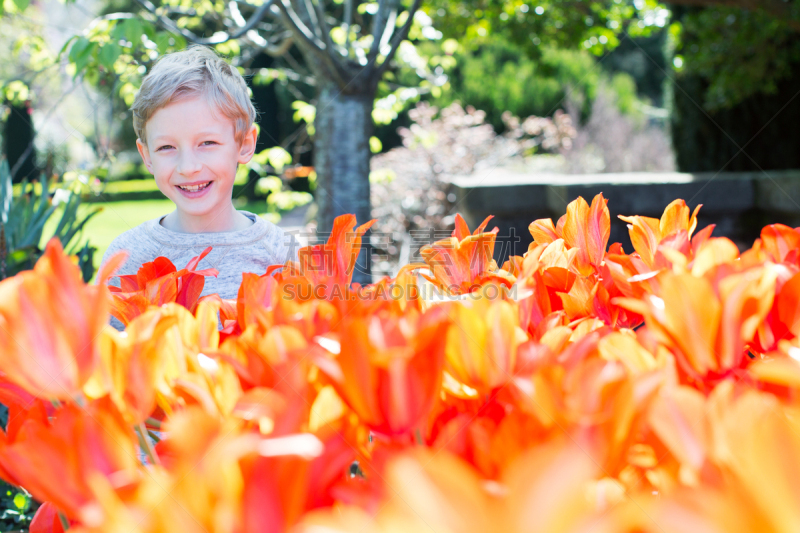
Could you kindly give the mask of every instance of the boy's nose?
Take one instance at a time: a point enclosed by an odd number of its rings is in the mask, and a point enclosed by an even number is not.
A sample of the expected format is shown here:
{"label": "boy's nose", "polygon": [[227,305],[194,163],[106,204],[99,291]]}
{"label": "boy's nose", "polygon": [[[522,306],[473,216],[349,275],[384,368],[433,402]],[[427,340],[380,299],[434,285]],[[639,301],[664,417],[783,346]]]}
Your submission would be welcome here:
{"label": "boy's nose", "polygon": [[182,175],[190,176],[200,171],[202,167],[202,164],[198,158],[192,153],[188,151],[184,151],[179,160],[177,171]]}

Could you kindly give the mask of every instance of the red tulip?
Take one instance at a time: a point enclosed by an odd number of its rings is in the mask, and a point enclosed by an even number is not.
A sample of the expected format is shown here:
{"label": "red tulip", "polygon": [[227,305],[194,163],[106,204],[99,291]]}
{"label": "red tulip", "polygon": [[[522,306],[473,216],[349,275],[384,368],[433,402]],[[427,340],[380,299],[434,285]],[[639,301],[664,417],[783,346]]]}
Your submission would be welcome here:
{"label": "red tulip", "polygon": [[109,286],[113,296],[111,314],[126,325],[134,318],[140,315],[150,306],[159,306],[169,302],[175,302],[194,312],[204,286],[204,280],[206,276],[216,277],[219,272],[215,269],[196,270],[198,264],[212,250],[209,246],[198,256],[191,259],[184,269],[178,270],[166,257],[160,257],[141,266],[136,275],[128,275],[120,276],[120,287]]}
{"label": "red tulip", "polygon": [[133,432],[108,399],[90,403],[85,409],[69,403],[57,410],[53,421],[34,412],[20,425],[15,434],[3,434],[0,438],[0,471],[7,482],[24,487],[38,500],[51,502],[71,518],[78,518],[83,507],[95,498],[87,481],[96,474],[106,477],[136,479],[139,465]]}

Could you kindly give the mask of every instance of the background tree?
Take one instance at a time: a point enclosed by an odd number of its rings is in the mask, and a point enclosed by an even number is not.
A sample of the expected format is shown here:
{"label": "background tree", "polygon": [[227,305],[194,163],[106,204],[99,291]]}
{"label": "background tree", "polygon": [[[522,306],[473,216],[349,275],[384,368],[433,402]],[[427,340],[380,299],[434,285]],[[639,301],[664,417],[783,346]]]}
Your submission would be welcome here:
{"label": "background tree", "polygon": [[796,149],[800,139],[796,126],[800,116],[800,31],[800,2],[709,1],[676,0],[673,10],[676,41],[674,102],[672,117],[673,140],[679,168],[688,171],[753,171],[800,168],[800,155]]}
{"label": "background tree", "polygon": [[[586,2],[566,0],[504,0],[497,2],[478,0],[456,3],[445,0],[432,0],[435,6],[434,23],[446,36],[460,34],[475,47],[496,46],[496,35],[527,49],[529,58],[540,56],[550,42],[562,48],[585,48],[595,53],[608,66],[621,48],[639,48],[647,59],[652,81],[668,79],[665,104],[670,110],[673,142],[679,169],[685,171],[757,170],[766,169],[800,168],[800,154],[794,148],[800,141],[795,125],[800,117],[800,14],[800,0],[669,0],[663,3],[640,0],[633,2]],[[649,50],[643,36],[649,34],[666,47],[666,55],[675,65],[663,64],[661,55]],[[605,55],[613,49],[614,53],[608,60]]]}

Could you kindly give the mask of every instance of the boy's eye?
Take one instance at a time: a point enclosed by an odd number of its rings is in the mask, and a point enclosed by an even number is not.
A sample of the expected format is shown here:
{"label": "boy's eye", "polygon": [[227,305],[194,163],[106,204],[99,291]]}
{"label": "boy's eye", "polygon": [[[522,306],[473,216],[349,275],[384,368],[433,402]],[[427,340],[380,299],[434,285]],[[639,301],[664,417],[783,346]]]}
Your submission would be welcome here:
{"label": "boy's eye", "polygon": [[157,152],[167,148],[172,148],[172,146],[170,145],[165,145],[158,147],[156,150]]}
{"label": "boy's eye", "polygon": [[204,141],[203,145],[210,144],[219,144],[214,141],[208,140],[209,141]]}

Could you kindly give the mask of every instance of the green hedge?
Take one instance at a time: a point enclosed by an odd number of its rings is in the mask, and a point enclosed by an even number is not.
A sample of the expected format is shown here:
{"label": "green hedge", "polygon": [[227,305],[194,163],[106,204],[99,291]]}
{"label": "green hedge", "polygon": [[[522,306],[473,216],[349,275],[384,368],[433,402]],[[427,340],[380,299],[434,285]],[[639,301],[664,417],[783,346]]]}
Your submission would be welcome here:
{"label": "green hedge", "polygon": [[[164,199],[165,197],[157,187],[154,180],[149,179],[147,180],[135,180],[117,181],[108,183],[103,191],[98,194],[87,192],[82,195],[82,199],[87,202],[109,202]],[[246,184],[242,183],[238,184],[234,184],[233,197],[235,198],[241,195]]]}
{"label": "green hedge", "polygon": [[[88,190],[81,195],[82,201],[92,203],[145,200],[155,200],[166,199],[157,187],[154,179],[146,179],[140,180],[136,180],[126,180],[109,182],[102,191],[96,194]],[[234,183],[233,196],[235,198],[241,196],[247,183]],[[64,184],[58,183],[52,183],[50,189],[53,190]],[[15,184],[14,189],[14,195],[19,194],[21,190],[19,186]],[[40,190],[41,186],[36,184],[36,191]],[[259,195],[263,198],[267,197],[264,195]]]}

